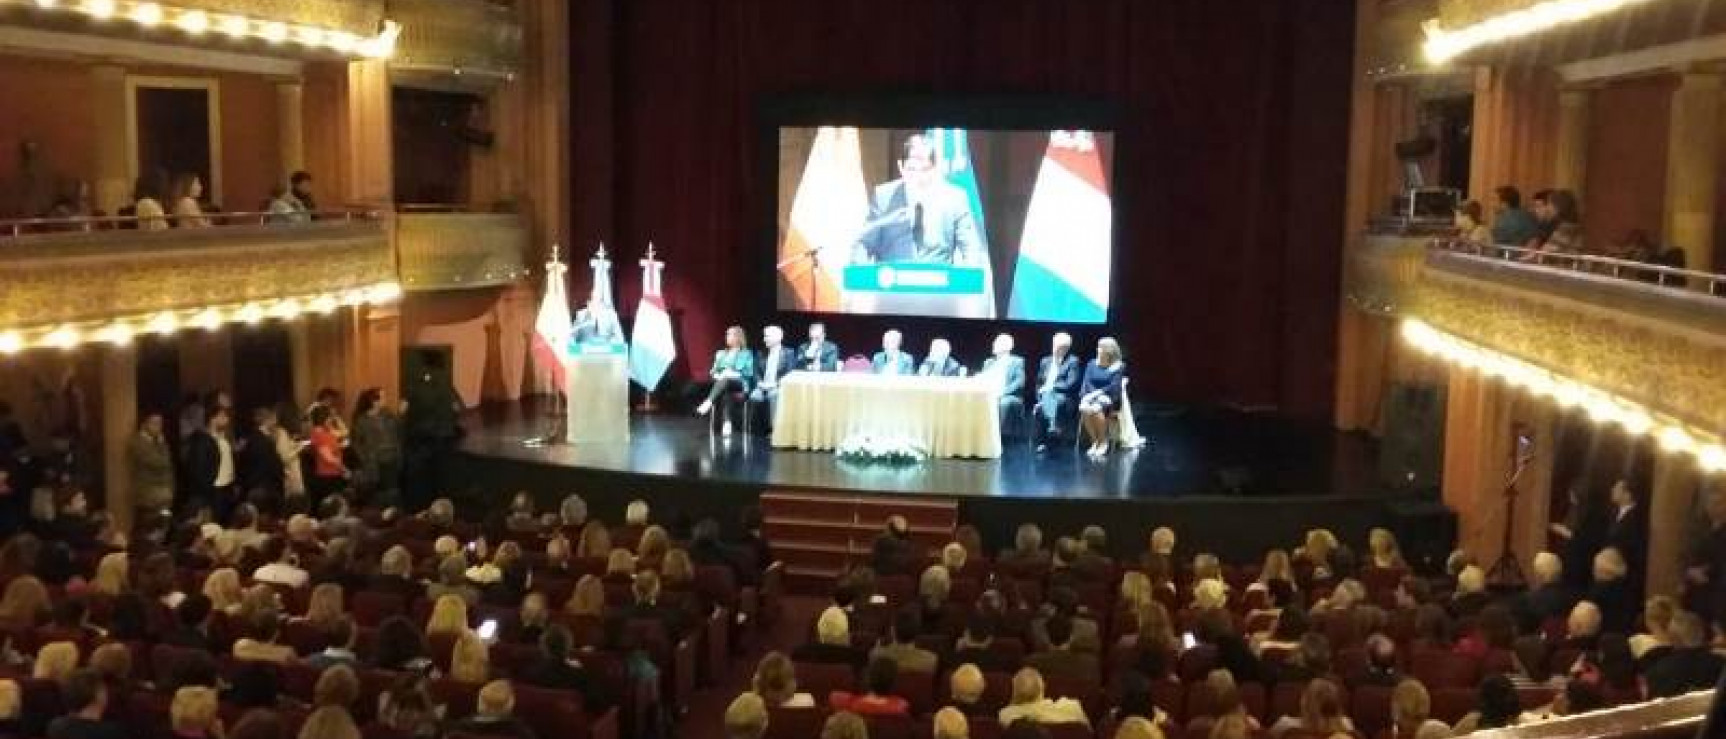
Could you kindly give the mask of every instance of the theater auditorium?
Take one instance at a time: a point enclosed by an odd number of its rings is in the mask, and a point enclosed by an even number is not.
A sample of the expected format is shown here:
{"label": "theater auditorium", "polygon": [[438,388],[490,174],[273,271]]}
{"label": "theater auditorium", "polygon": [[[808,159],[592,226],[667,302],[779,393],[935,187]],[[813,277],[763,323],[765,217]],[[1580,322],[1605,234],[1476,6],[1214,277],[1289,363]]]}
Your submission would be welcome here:
{"label": "theater auditorium", "polygon": [[1726,5],[1700,0],[0,0],[0,739],[1336,739],[1726,738],[1726,268]]}

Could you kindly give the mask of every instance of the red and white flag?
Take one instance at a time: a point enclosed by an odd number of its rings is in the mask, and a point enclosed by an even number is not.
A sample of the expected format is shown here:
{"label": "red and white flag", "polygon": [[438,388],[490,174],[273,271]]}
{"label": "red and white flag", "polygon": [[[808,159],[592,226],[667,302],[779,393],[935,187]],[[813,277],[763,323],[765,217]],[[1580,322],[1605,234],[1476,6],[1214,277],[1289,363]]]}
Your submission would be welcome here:
{"label": "red and white flag", "polygon": [[630,374],[632,379],[651,393],[659,384],[676,355],[672,326],[664,301],[662,290],[662,273],[665,263],[656,259],[655,250],[650,242],[646,258],[638,262],[643,270],[642,293],[635,316],[630,349]]}
{"label": "red and white flag", "polygon": [[571,316],[567,299],[565,280],[567,268],[560,260],[558,247],[554,244],[551,261],[546,264],[546,285],[536,320],[532,343],[532,354],[536,363],[552,377],[553,392],[562,392],[566,382],[564,359],[571,336]]}

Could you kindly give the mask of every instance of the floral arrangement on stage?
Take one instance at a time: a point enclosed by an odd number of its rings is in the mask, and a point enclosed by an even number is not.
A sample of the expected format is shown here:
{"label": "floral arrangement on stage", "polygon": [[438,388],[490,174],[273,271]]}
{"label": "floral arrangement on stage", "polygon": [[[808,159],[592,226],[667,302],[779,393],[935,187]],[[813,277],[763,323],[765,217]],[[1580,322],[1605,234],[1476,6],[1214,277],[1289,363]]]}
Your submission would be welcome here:
{"label": "floral arrangement on stage", "polygon": [[909,467],[923,463],[929,456],[928,450],[907,437],[878,437],[866,434],[854,434],[841,441],[834,450],[840,462],[897,467]]}

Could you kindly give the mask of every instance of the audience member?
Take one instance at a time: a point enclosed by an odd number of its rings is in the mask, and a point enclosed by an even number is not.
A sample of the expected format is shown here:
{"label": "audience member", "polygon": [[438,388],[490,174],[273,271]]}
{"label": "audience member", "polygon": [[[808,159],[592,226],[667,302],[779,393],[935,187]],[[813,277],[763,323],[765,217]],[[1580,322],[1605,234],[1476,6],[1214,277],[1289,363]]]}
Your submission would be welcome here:
{"label": "audience member", "polygon": [[760,739],[765,735],[769,721],[769,715],[762,697],[754,693],[744,692],[734,699],[725,712],[723,718],[726,739]]}
{"label": "audience member", "polygon": [[46,733],[47,739],[125,739],[126,733],[122,727],[105,719],[111,697],[106,682],[92,670],[76,670],[67,676],[61,688],[62,703],[70,710],[67,714],[52,720],[48,725]]}
{"label": "audience member", "polygon": [[1090,721],[1081,703],[1070,698],[1050,699],[1046,697],[1043,677],[1035,668],[1027,667],[1017,671],[1012,680],[1012,691],[1010,703],[999,711],[998,720],[1002,726],[1011,726],[1021,718],[1038,723],[1080,723],[1089,725]]}
{"label": "audience member", "polygon": [[512,686],[507,680],[492,680],[479,690],[475,713],[471,716],[455,723],[451,728],[453,732],[490,737],[506,737],[512,739],[536,739],[536,735],[531,728],[514,717],[515,694]]}
{"label": "audience member", "polygon": [[921,618],[917,612],[908,608],[900,611],[892,621],[889,639],[871,650],[869,656],[870,660],[882,658],[891,659],[902,672],[933,674],[936,670],[938,658],[936,654],[917,646],[917,639],[921,632]]}
{"label": "audience member", "polygon": [[898,663],[887,657],[875,657],[869,661],[863,675],[864,693],[856,694],[846,691],[833,691],[829,697],[830,707],[835,711],[847,711],[863,715],[908,715],[910,706],[905,698],[892,694],[899,675]]}
{"label": "audience member", "polygon": [[1669,651],[1646,669],[1647,690],[1650,698],[1671,697],[1695,690],[1705,689],[1714,685],[1726,669],[1726,659],[1711,649],[1707,643],[1706,627],[1697,615],[1681,611],[1670,616],[1668,629],[1671,645]]}

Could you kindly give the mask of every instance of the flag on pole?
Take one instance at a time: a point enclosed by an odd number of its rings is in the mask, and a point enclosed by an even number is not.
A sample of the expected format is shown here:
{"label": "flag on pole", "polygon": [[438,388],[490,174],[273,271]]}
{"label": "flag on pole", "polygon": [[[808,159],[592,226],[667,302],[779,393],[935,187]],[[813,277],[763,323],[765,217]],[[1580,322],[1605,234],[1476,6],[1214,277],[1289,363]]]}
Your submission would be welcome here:
{"label": "flag on pole", "polygon": [[565,279],[567,268],[560,260],[559,247],[554,244],[551,259],[546,265],[546,285],[535,323],[532,345],[532,354],[536,363],[551,375],[554,385],[554,392],[561,392],[565,385],[565,368],[563,358],[569,342],[571,321],[566,292]]}
{"label": "flag on pole", "polygon": [[[800,310],[839,311],[841,303],[838,269],[849,261],[851,246],[867,219],[869,210],[868,193],[862,170],[862,156],[858,130],[853,127],[820,127],[818,131],[793,199],[789,220],[788,234],[779,251],[779,278],[782,288],[789,288],[795,296],[795,304]],[[810,257],[816,255],[822,260],[820,269]]]}
{"label": "flag on pole", "polygon": [[638,262],[643,269],[642,292],[635,317],[630,349],[630,377],[650,393],[657,387],[676,355],[671,322],[665,307],[662,291],[662,272],[665,264],[657,259],[654,247],[650,242],[646,257]]}
{"label": "flag on pole", "polygon": [[939,164],[947,181],[966,193],[979,243],[988,244],[984,212],[975,171],[971,164],[967,130],[960,128],[932,128],[925,132],[935,149]]}
{"label": "flag on pole", "polygon": [[1101,157],[1093,134],[1088,131],[1054,131],[1051,136],[1036,179],[1023,230],[1009,305],[1009,319],[1061,322],[1098,323],[1105,321],[1109,295],[1111,242],[1111,207]]}

